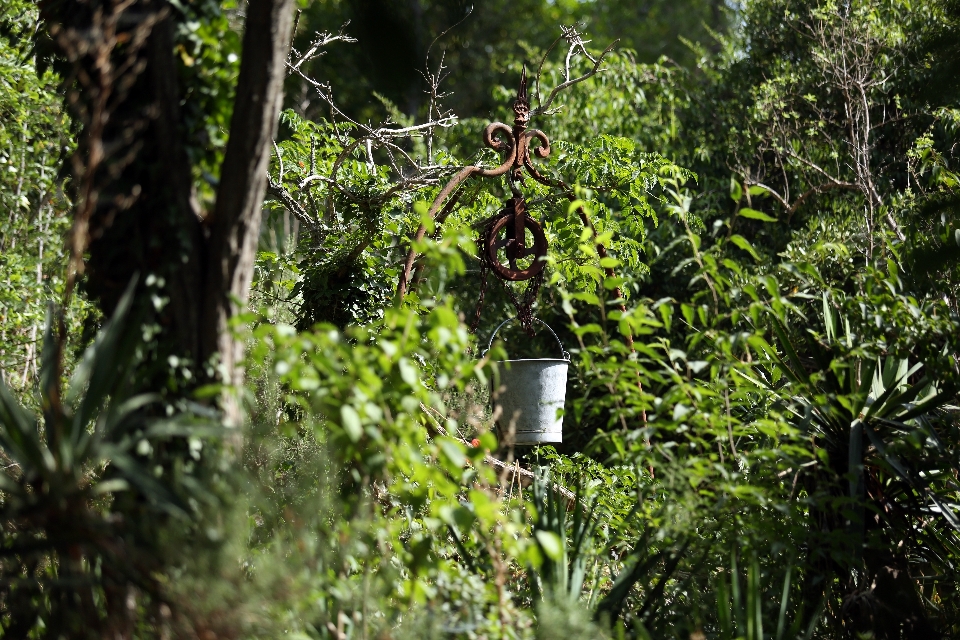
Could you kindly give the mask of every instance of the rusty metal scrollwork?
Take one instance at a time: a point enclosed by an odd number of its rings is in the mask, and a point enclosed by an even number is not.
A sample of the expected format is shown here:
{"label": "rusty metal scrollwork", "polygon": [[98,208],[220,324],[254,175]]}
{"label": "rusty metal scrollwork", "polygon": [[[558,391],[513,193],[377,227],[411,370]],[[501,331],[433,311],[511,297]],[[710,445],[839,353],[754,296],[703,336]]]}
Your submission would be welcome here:
{"label": "rusty metal scrollwork", "polygon": [[[538,291],[547,252],[547,238],[540,223],[528,215],[525,199],[520,189],[526,173],[536,181],[547,184],[546,179],[535,169],[530,153],[541,159],[547,158],[551,151],[549,137],[540,130],[527,128],[530,120],[531,108],[527,92],[526,69],[523,70],[516,99],[513,104],[514,122],[512,126],[501,122],[490,123],[483,131],[483,141],[486,146],[503,155],[503,162],[494,169],[486,169],[476,166],[466,167],[453,176],[436,197],[427,215],[432,219],[438,220],[445,217],[452,202],[451,197],[466,179],[472,177],[497,177],[506,175],[513,197],[505,202],[504,209],[481,225],[478,247],[481,263],[481,288],[477,319],[482,308],[486,284],[486,271],[492,271],[503,281],[518,282],[534,279],[519,300],[508,290],[521,318],[527,316]],[[398,288],[400,299],[405,295],[416,254],[412,250],[408,255]],[[426,230],[422,225],[415,236],[417,241],[423,240]]]}
{"label": "rusty metal scrollwork", "polygon": [[[521,281],[530,279],[542,271],[547,250],[547,241],[541,225],[527,214],[526,204],[518,185],[523,183],[525,168],[535,179],[541,177],[533,167],[530,156],[531,151],[542,160],[550,155],[550,144],[547,135],[538,129],[527,129],[530,117],[530,106],[527,94],[527,78],[524,70],[513,107],[515,119],[512,127],[498,122],[488,125],[484,132],[484,142],[490,147],[507,155],[509,164],[508,180],[514,197],[506,202],[500,214],[489,221],[481,250],[495,273],[504,280]],[[531,143],[534,139],[541,144],[531,149]],[[521,266],[518,262],[526,259],[527,264]],[[528,246],[528,234],[532,242]]]}
{"label": "rusty metal scrollwork", "polygon": [[[516,310],[522,326],[528,333],[532,332],[532,308],[543,280],[544,260],[547,254],[547,238],[540,223],[528,214],[526,203],[520,188],[524,180],[524,170],[537,181],[543,182],[542,176],[536,171],[531,160],[531,152],[542,160],[550,154],[549,138],[541,130],[527,129],[530,117],[530,107],[526,90],[526,75],[524,70],[513,109],[515,118],[513,128],[501,123],[492,123],[484,130],[484,142],[492,148],[506,154],[510,163],[507,178],[514,197],[506,201],[501,211],[481,225],[478,247],[481,269],[481,289],[472,329],[477,329],[484,302],[488,272],[492,271],[504,282],[528,281],[520,297],[506,284],[505,289]],[[540,142],[539,146],[531,147],[533,141]]]}

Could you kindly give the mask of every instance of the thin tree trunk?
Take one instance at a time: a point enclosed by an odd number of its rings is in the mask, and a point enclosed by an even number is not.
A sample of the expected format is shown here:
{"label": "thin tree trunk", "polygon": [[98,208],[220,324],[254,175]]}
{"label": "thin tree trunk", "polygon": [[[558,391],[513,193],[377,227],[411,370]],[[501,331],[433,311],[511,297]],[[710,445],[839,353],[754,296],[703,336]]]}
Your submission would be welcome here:
{"label": "thin tree trunk", "polygon": [[[229,320],[237,314],[239,304],[247,302],[261,224],[262,204],[266,189],[271,145],[276,133],[292,20],[292,0],[249,0],[243,41],[243,53],[229,138],[222,167],[216,205],[213,214],[207,256],[207,277],[201,328],[202,352],[206,357],[218,354],[223,382],[235,386],[242,382],[242,372],[239,367],[243,346],[229,332]],[[227,423],[238,424],[241,416],[235,402],[228,396],[223,400]]]}

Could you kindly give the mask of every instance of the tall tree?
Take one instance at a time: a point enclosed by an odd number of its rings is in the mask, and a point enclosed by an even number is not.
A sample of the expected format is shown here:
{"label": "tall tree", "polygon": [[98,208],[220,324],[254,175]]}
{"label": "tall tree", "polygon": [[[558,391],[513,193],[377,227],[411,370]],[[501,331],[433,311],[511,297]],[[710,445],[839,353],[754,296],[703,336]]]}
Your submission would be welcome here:
{"label": "tall tree", "polygon": [[[67,81],[69,106],[81,125],[79,144],[71,166],[76,203],[68,292],[84,270],[84,287],[109,317],[134,271],[142,276],[137,305],[145,312],[159,334],[153,345],[157,377],[183,377],[183,371],[164,367],[164,362],[192,363],[194,370],[185,376],[189,380],[203,379],[202,366],[219,360],[222,381],[238,383],[240,346],[229,335],[228,322],[247,295],[256,250],[271,142],[275,135],[292,24],[292,0],[250,0],[243,15],[243,37],[236,85],[214,84],[217,68],[198,72],[190,68],[203,63],[190,55],[191,20],[227,27],[218,4],[198,1],[173,4],[160,0],[46,0],[40,9],[43,28],[37,49],[51,57]],[[204,153],[203,127],[218,114],[206,112],[199,123],[192,110],[199,99],[226,90],[234,93],[232,102],[217,96],[222,117],[230,113],[229,139],[221,157]],[[204,207],[199,198],[203,188],[196,179],[207,166],[220,174],[207,180],[215,185],[215,205]],[[228,418],[238,419],[234,408]]]}

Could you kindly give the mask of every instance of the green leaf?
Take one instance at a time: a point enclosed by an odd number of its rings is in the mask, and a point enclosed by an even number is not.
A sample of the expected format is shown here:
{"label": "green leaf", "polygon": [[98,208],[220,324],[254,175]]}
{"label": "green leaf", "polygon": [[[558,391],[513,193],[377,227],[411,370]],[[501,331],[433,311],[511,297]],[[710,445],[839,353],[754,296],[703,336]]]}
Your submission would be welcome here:
{"label": "green leaf", "polygon": [[734,175],[731,175],[730,182],[730,196],[733,201],[738,202],[742,199],[743,195],[743,188]]}
{"label": "green leaf", "polygon": [[563,543],[558,535],[550,531],[539,530],[534,533],[540,546],[548,557],[555,561],[560,561],[563,556]]}
{"label": "green leaf", "polygon": [[349,439],[354,442],[358,442],[363,433],[360,417],[356,410],[351,405],[343,405],[340,410],[341,416],[341,424]]}
{"label": "green leaf", "polygon": [[753,554],[748,568],[747,585],[747,636],[748,640],[763,640],[762,619],[762,596],[759,583],[761,571],[757,555]]}
{"label": "green leaf", "polygon": [[31,472],[41,474],[46,477],[48,471],[54,468],[55,462],[48,448],[42,445],[38,433],[38,425],[36,419],[17,401],[4,382],[0,379],[0,445],[6,455],[21,465],[21,473]]}
{"label": "green leaf", "polygon": [[466,462],[466,454],[463,445],[453,439],[447,438],[438,438],[438,443],[442,452],[453,468],[462,468]]}
{"label": "green leaf", "polygon": [[792,562],[787,568],[782,590],[777,629],[775,636],[776,640],[783,640],[785,629],[786,631],[786,615],[788,606],[793,566]]}
{"label": "green leaf", "polygon": [[758,263],[762,260],[750,243],[742,236],[738,234],[733,234],[729,240],[739,248],[749,253]]}
{"label": "green leaf", "polygon": [[125,479],[121,478],[113,478],[95,484],[92,489],[94,495],[100,495],[117,492],[125,491],[129,490],[130,486],[129,482]]}
{"label": "green leaf", "polygon": [[65,399],[67,406],[76,408],[74,418],[69,425],[71,429],[70,438],[71,443],[78,442],[87,427],[107,404],[109,397],[115,395],[119,387],[127,382],[125,373],[135,351],[129,343],[133,339],[139,339],[139,332],[132,322],[127,322],[138,278],[135,274],[131,279],[112,316],[98,335],[93,344],[87,349],[70,382]]}
{"label": "green leaf", "polygon": [[418,372],[416,367],[407,357],[401,357],[398,362],[398,366],[402,380],[408,385],[415,388],[418,386],[419,380]]}
{"label": "green leaf", "polygon": [[765,222],[775,222],[778,220],[760,211],[750,208],[742,208],[738,211],[738,215],[745,218],[757,220]]}
{"label": "green leaf", "polygon": [[790,363],[789,365],[781,359],[777,357],[787,376],[798,382],[810,387],[810,379],[804,368],[796,349],[790,340],[787,331],[778,318],[771,316],[774,331],[777,335]]}
{"label": "green leaf", "polygon": [[671,302],[666,302],[659,305],[658,309],[664,325],[665,329],[669,332],[672,326],[673,306]]}
{"label": "green leaf", "polygon": [[426,228],[427,234],[432,234],[435,227],[435,221],[429,214],[429,207],[426,202],[420,201],[416,201],[413,207],[415,215],[419,218],[421,224]]}
{"label": "green leaf", "polygon": [[611,277],[606,277],[603,281],[603,285],[606,290],[612,290],[623,285],[625,281],[625,278]]}

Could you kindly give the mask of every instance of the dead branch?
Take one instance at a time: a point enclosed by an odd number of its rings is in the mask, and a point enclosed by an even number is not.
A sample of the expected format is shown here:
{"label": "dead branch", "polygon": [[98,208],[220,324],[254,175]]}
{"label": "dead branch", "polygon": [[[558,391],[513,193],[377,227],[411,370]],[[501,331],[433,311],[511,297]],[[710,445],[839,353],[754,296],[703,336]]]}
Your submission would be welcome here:
{"label": "dead branch", "polygon": [[279,184],[268,177],[267,193],[277,199],[282,205],[302,222],[307,225],[308,229],[315,230],[317,226],[316,221],[309,215],[304,207],[295,199],[290,194],[290,193]]}
{"label": "dead branch", "polygon": [[[344,34],[344,29],[350,24],[349,20],[343,24],[337,34],[333,34],[325,32],[318,33],[316,37],[311,42],[308,50],[301,55],[292,46],[288,55],[287,66],[289,67],[288,74],[298,71],[303,64],[313,60],[325,54],[325,52],[320,50],[335,42],[340,41],[348,43],[356,43],[356,39]],[[294,58],[298,58],[296,62],[292,62]],[[296,27],[294,27],[294,34],[295,36]]]}
{"label": "dead branch", "polygon": [[[564,76],[564,81],[555,87],[548,95],[546,100],[530,112],[531,117],[548,114],[551,106],[558,95],[564,90],[588,79],[601,71],[601,65],[606,56],[610,53],[620,40],[615,40],[595,58],[588,51],[585,46],[589,41],[584,41],[578,31],[573,27],[567,27],[561,26],[562,33],[561,38],[568,42],[568,50],[565,57]],[[571,63],[578,52],[593,63],[593,67],[585,73],[576,77],[571,77]],[[541,61],[536,80],[536,94],[539,102],[540,75],[543,65],[543,61]],[[559,40],[559,38],[547,51],[547,55],[551,51]]]}
{"label": "dead branch", "polygon": [[[484,462],[500,472],[500,485],[517,482],[522,487],[529,487],[533,482],[536,476],[533,472],[523,468],[516,464],[511,464],[498,459],[487,453],[484,458]],[[420,406],[429,420],[427,426],[428,431],[432,437],[444,436],[449,437],[442,423],[447,419],[435,409],[421,403]],[[577,501],[577,497],[575,493],[556,483],[551,483],[552,490],[565,501],[568,511],[573,509]],[[457,436],[457,440],[466,446],[472,446],[465,440]]]}
{"label": "dead branch", "polygon": [[[304,63],[323,54],[322,48],[336,41],[355,42],[354,38],[344,34],[345,23],[338,34],[321,33],[313,41],[309,50],[303,54],[292,52],[286,64],[289,73],[299,76],[329,106],[335,125],[337,119],[352,125],[360,134],[345,141],[345,145],[333,163],[327,176],[316,172],[315,147],[311,155],[310,170],[293,189],[285,185],[282,176],[275,182],[271,182],[271,193],[297,217],[311,217],[312,227],[322,233],[324,220],[330,225],[337,219],[333,195],[337,191],[352,201],[370,208],[379,207],[393,199],[437,184],[454,168],[444,165],[436,165],[433,160],[433,138],[437,129],[451,127],[458,122],[457,116],[451,112],[444,112],[438,103],[444,95],[439,90],[439,83],[445,77],[442,59],[438,71],[426,74],[431,88],[430,112],[426,122],[402,127],[392,126],[389,120],[375,126],[361,123],[346,115],[336,104],[330,85],[311,78],[301,69]],[[364,153],[367,166],[374,171],[376,164],[374,153],[381,149],[386,152],[390,167],[397,179],[393,185],[376,196],[354,194],[339,178],[339,172],[348,159],[360,150]],[[420,137],[427,138],[428,156],[426,164],[411,156],[401,145],[405,141]],[[317,182],[326,184],[323,215],[317,210],[308,187]]]}

